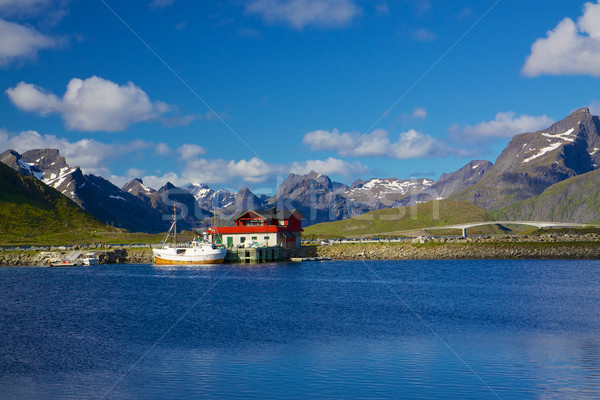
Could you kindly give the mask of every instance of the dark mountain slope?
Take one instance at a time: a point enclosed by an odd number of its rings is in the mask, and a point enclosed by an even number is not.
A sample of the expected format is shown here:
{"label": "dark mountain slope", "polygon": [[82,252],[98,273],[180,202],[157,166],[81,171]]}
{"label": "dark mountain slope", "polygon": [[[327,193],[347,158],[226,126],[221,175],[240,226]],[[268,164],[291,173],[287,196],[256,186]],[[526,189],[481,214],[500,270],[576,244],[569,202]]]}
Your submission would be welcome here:
{"label": "dark mountain slope", "polygon": [[564,119],[541,131],[516,135],[498,158],[494,166],[488,171],[480,182],[466,190],[453,196],[454,199],[471,203],[486,209],[496,209],[505,207],[515,202],[537,196],[550,186],[566,179],[595,170],[600,163],[600,119],[596,116],[592,116],[586,107],[574,112]]}
{"label": "dark mountain slope", "polygon": [[37,179],[17,172],[0,162],[0,234],[17,236],[46,234],[51,233],[61,233],[74,231],[100,229],[104,230],[111,229],[83,210],[71,200]]}

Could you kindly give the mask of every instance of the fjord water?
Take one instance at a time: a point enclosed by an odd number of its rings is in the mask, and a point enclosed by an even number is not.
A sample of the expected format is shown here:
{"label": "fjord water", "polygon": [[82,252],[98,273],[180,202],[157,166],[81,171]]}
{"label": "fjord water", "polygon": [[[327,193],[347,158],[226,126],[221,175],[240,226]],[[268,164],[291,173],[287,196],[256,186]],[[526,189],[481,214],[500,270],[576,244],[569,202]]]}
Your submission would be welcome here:
{"label": "fjord water", "polygon": [[313,262],[287,264],[225,265],[202,267],[157,267],[150,265],[117,265],[71,268],[0,268],[0,397],[4,399],[123,398],[442,398],[505,399],[598,398],[600,394],[600,261],[524,260],[482,261],[441,261]]}

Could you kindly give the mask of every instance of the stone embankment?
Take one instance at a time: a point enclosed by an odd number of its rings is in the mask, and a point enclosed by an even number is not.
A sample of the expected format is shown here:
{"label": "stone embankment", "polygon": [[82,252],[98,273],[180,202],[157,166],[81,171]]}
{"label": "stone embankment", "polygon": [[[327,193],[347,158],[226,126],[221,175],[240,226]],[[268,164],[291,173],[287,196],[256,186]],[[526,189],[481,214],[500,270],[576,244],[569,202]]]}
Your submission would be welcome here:
{"label": "stone embankment", "polygon": [[[515,258],[566,259],[600,259],[600,235],[596,234],[549,234],[532,236],[493,236],[462,238],[458,237],[446,237],[436,238],[424,236],[387,244],[384,239],[379,243],[367,243],[339,244],[303,247],[300,253],[294,255],[300,257],[329,257],[335,260],[435,259],[511,259]],[[72,249],[51,248],[43,250],[0,251],[0,266],[30,266],[34,265],[47,266],[53,262],[60,262],[72,253]],[[151,248],[120,246],[109,248],[94,247],[91,251],[95,252],[101,264],[120,263],[153,263]],[[82,254],[78,262],[87,250],[82,249]]]}
{"label": "stone embankment", "polygon": [[585,235],[550,235],[528,236],[494,236],[467,238],[432,238],[422,237],[406,241],[402,243],[366,243],[325,245],[317,247],[317,256],[322,257],[329,257],[336,260],[432,259],[514,259],[518,258],[561,259],[600,259],[600,235],[594,234]]}
{"label": "stone embankment", "polygon": [[[48,266],[52,263],[59,262],[68,259],[70,251],[46,251],[25,250],[21,251],[4,251],[0,252],[0,266]],[[96,256],[101,264],[123,263],[128,262],[128,253],[126,249],[120,248],[121,249],[99,250],[95,251]],[[82,262],[82,256],[72,261]]]}

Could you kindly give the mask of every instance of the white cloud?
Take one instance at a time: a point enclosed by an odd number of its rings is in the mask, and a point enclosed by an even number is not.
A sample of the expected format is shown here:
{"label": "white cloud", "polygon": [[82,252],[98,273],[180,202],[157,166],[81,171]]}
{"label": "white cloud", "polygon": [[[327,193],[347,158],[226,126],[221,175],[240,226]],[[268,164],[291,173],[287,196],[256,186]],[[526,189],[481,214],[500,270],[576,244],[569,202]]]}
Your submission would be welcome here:
{"label": "white cloud", "polygon": [[495,120],[483,122],[475,125],[466,125],[462,127],[458,125],[454,125],[449,129],[453,138],[463,140],[474,141],[487,140],[491,138],[510,138],[516,134],[528,132],[534,132],[547,127],[551,125],[555,120],[545,115],[540,116],[518,115],[514,112],[501,112],[496,115]]}
{"label": "white cloud", "polygon": [[600,76],[600,1],[596,3],[585,3],[583,14],[576,23],[571,18],[565,18],[552,30],[548,32],[545,38],[538,39],[532,46],[531,52],[523,68],[523,73],[527,76],[533,77],[545,74],[554,75],[583,75]]}
{"label": "white cloud", "polygon": [[[168,182],[170,182],[176,186],[183,186],[186,182],[181,181],[179,176],[174,172],[170,172],[164,174],[160,176],[154,175],[147,175],[142,178],[144,185],[153,188],[157,190]],[[127,182],[132,179],[140,176],[131,176],[126,178],[120,177],[116,177],[115,181],[124,182],[120,184],[122,186]]]}
{"label": "white cloud", "polygon": [[441,156],[451,154],[457,154],[458,151],[451,148],[437,139],[411,129],[406,132],[400,133],[396,141],[392,141],[388,132],[380,129],[365,135],[361,135],[357,132],[351,133],[341,133],[336,129],[330,132],[323,130],[308,132],[303,139],[303,144],[309,145],[313,151],[325,150],[336,151],[339,155],[359,157],[387,157],[399,159]]}
{"label": "white cloud", "polygon": [[346,26],[356,17],[362,13],[361,9],[355,4],[353,0],[252,0],[246,6],[245,13],[262,15],[263,20],[267,23],[284,23],[296,29],[302,29],[307,26],[311,25],[323,28],[341,27]]}
{"label": "white cloud", "polygon": [[151,102],[148,96],[142,89],[130,82],[123,86],[96,76],[83,80],[74,77],[68,84],[66,92],[61,99],[29,83],[21,82],[14,88],[9,88],[6,92],[13,103],[20,109],[31,112],[37,112],[43,115],[54,113],[60,113],[68,129],[86,131],[124,131],[132,124],[154,119],[168,111],[169,107],[163,102]]}
{"label": "white cloud", "polygon": [[289,172],[299,174],[306,174],[313,170],[323,174],[330,175],[355,176],[363,175],[369,172],[369,168],[366,166],[358,162],[351,163],[343,160],[330,157],[325,160],[309,160],[301,162],[295,162],[293,163]]}
{"label": "white cloud", "polygon": [[83,172],[98,175],[108,176],[109,172],[106,161],[124,154],[146,147],[146,145],[137,141],[120,145],[118,144],[107,144],[91,139],[82,139],[75,142],[70,142],[69,140],[52,135],[42,135],[35,131],[26,131],[15,134],[11,134],[0,129],[0,149],[13,149],[21,153],[33,149],[54,148],[59,150],[61,155],[64,156],[68,164],[73,167],[79,166]]}
{"label": "white cloud", "polygon": [[35,58],[40,50],[58,47],[62,44],[62,40],[45,35],[30,27],[0,19],[0,66],[7,66],[14,62]]}
{"label": "white cloud", "polygon": [[312,151],[329,150],[335,151],[350,149],[358,139],[357,133],[349,134],[351,133],[340,133],[338,129],[333,129],[332,131],[320,130],[309,132],[303,138],[302,143],[309,146]]}
{"label": "white cloud", "polygon": [[185,160],[193,158],[206,153],[206,149],[201,146],[193,144],[182,144],[178,149],[178,151],[183,159]]}
{"label": "white cloud", "polygon": [[[259,184],[276,180],[277,177],[285,176],[290,173],[307,173],[313,170],[325,174],[331,174],[347,176],[354,176],[369,173],[368,167],[358,162],[348,162],[340,159],[330,158],[323,160],[310,160],[299,162],[293,162],[289,164],[274,164],[255,157],[250,159],[234,160],[199,158],[185,160],[185,164],[179,173],[170,172],[160,175],[148,175],[142,177],[143,181],[151,187],[157,188],[162,186],[168,181],[178,186],[184,186],[192,182],[199,182],[213,184],[227,184],[231,186],[236,186],[252,184]],[[126,181],[137,176],[121,179]]]}
{"label": "white cloud", "polygon": [[425,120],[427,116],[427,112],[425,108],[419,107],[415,107],[412,112],[412,116],[415,118],[419,118]]}
{"label": "white cloud", "polygon": [[127,174],[128,176],[137,177],[143,176],[143,175],[145,172],[146,171],[141,169],[135,168],[131,168],[127,170]]}
{"label": "white cloud", "polygon": [[159,143],[155,145],[155,153],[159,155],[167,155],[172,154],[173,150],[165,143]]}

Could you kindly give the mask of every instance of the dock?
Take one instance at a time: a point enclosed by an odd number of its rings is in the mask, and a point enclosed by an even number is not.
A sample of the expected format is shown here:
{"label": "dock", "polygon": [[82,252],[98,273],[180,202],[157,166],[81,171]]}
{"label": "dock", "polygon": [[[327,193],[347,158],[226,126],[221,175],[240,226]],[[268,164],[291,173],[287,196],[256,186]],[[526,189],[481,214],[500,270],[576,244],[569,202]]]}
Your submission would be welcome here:
{"label": "dock", "polygon": [[316,256],[316,249],[312,248],[300,248],[288,249],[277,246],[274,247],[241,248],[234,248],[228,249],[228,252],[224,262],[229,263],[259,263],[268,262],[287,261],[294,260],[298,258],[305,258],[308,256]]}

